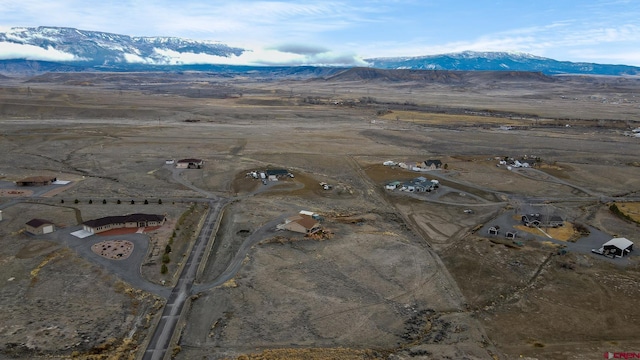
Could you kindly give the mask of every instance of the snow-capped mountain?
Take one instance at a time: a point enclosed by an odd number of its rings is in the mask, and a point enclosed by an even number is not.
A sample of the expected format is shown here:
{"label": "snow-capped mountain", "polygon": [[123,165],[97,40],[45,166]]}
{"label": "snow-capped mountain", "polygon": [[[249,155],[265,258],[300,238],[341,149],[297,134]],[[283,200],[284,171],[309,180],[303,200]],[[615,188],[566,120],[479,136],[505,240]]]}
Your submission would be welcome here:
{"label": "snow-capped mountain", "polygon": [[604,75],[640,75],[640,68],[626,65],[609,65],[590,63],[577,63],[546,58],[524,53],[500,52],[480,52],[466,51],[464,52],[429,56],[411,57],[377,58],[365,59],[372,67],[386,69],[414,69],[437,70],[486,71],[533,71],[548,74],[581,74]]}
{"label": "snow-capped mountain", "polygon": [[[190,40],[172,37],[140,37],[62,27],[21,27],[0,33],[0,72],[10,73],[21,72],[25,73],[81,71],[167,71],[187,69],[197,71],[229,71],[231,65],[244,63],[240,60],[242,55],[252,54],[251,50],[227,46],[219,42]],[[498,52],[476,52],[468,51],[458,53],[416,57],[376,58],[365,59],[370,67],[384,69],[487,71],[532,71],[547,74],[640,75],[640,67],[566,62],[520,53]],[[236,66],[233,71],[247,71],[255,66]],[[269,61],[273,66],[278,62]]]}
{"label": "snow-capped mountain", "polygon": [[73,28],[51,27],[38,27],[32,28],[15,28],[0,34],[0,59],[7,60],[19,58],[26,60],[56,61],[85,66],[104,66],[128,64],[167,65],[178,65],[184,63],[186,58],[197,56],[207,56],[222,58],[241,55],[245,50],[231,47],[221,43],[208,41],[197,41],[168,37],[136,37],[102,32],[78,30]]}

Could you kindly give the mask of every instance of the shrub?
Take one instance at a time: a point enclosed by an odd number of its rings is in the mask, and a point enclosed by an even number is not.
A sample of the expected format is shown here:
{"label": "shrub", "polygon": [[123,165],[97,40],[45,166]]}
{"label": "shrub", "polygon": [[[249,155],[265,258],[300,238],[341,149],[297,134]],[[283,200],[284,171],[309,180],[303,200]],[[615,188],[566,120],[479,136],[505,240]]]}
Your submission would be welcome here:
{"label": "shrub", "polygon": [[161,267],[161,271],[160,269],[161,274],[166,274],[168,271],[167,265],[163,263]]}
{"label": "shrub", "polygon": [[167,254],[171,253],[172,250],[170,245],[167,244],[165,248],[165,254]]}
{"label": "shrub", "polygon": [[169,254],[165,253],[164,255],[163,253],[162,259],[162,263],[166,264],[170,262],[170,259]]}

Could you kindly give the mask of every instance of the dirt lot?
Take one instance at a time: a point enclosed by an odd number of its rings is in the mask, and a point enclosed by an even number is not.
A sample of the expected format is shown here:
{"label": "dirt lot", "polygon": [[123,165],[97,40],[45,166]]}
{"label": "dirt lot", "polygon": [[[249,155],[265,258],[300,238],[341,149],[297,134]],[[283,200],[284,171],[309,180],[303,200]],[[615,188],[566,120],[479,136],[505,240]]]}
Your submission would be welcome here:
{"label": "dirt lot", "polygon": [[[42,217],[65,229],[97,217],[139,212],[168,214],[167,227],[150,235],[151,245],[141,271],[149,282],[170,284],[190,246],[206,208],[191,201],[203,195],[178,181],[164,159],[204,158],[204,169],[183,171],[179,179],[217,196],[236,197],[226,208],[214,244],[199,283],[205,285],[218,279],[254,232],[265,237],[250,247],[238,273],[224,285],[193,295],[175,352],[177,359],[261,358],[425,359],[430,358],[509,359],[523,357],[543,359],[600,359],[605,351],[639,351],[637,301],[640,278],[639,258],[633,255],[625,266],[592,255],[558,254],[558,250],[527,238],[520,247],[497,243],[472,232],[474,228],[519,205],[550,202],[572,222],[587,224],[613,236],[624,236],[638,244],[637,225],[612,215],[605,204],[613,200],[631,205],[640,195],[640,141],[621,135],[626,128],[635,126],[640,111],[632,96],[640,86],[631,79],[569,79],[543,84],[527,78],[490,82],[480,77],[458,82],[387,82],[376,79],[292,81],[230,79],[226,89],[202,85],[208,74],[154,76],[158,88],[140,87],[141,75],[120,75],[117,80],[91,78],[92,86],[75,86],[73,74],[30,81],[12,80],[0,88],[1,149],[6,160],[0,167],[0,180],[11,182],[26,176],[50,174],[75,183],[63,191],[41,198],[1,196],[0,257],[4,276],[0,281],[0,357],[37,358],[76,356],[80,358],[140,357],[163,300],[125,284],[102,267],[87,261],[58,241],[23,234],[24,222]],[[262,228],[267,222],[303,209],[318,212],[334,237],[323,242]],[[420,175],[441,181],[442,189],[423,198],[383,190],[386,181],[410,179]],[[419,174],[381,166],[382,161],[421,161],[440,158],[448,170]],[[268,187],[245,177],[247,171],[268,168],[287,168],[296,176]],[[534,172],[510,171],[497,165],[496,158],[526,156],[541,158],[543,166]],[[160,259],[173,236],[169,274],[160,275]],[[414,106],[442,107],[428,114]],[[334,185],[333,190],[322,190],[320,181]],[[499,130],[501,124],[517,126],[515,130]],[[212,96],[193,96],[198,88]],[[222,90],[243,96],[219,96]],[[309,97],[323,100],[311,105]],[[359,102],[365,96],[376,101]]]}

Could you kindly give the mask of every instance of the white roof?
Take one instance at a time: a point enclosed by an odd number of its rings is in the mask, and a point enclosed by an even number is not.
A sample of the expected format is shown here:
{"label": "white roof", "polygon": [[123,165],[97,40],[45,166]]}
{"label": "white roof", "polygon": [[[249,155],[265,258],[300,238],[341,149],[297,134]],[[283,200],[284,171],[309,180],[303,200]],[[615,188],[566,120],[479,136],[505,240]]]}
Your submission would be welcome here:
{"label": "white roof", "polygon": [[620,249],[625,249],[634,244],[633,243],[633,242],[625,238],[614,238],[604,244],[603,243],[603,247],[608,245],[612,245]]}
{"label": "white roof", "polygon": [[83,239],[84,238],[94,235],[94,234],[83,229],[76,231],[71,233],[71,235],[75,236],[75,237]]}

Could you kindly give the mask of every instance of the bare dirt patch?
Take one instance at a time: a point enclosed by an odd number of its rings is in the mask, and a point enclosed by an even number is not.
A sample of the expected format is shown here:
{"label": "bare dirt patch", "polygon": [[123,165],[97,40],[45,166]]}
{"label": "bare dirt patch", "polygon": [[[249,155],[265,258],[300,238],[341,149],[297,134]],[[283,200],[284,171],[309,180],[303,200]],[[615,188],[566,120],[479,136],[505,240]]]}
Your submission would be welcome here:
{"label": "bare dirt patch", "polygon": [[15,197],[30,196],[34,193],[33,192],[32,190],[25,190],[19,189],[21,190],[11,189],[0,189],[0,196],[3,197]]}
{"label": "bare dirt patch", "polygon": [[91,250],[95,253],[101,256],[111,260],[123,260],[128,258],[131,254],[134,248],[134,244],[128,241],[124,240],[111,240],[97,243],[91,246]]}

